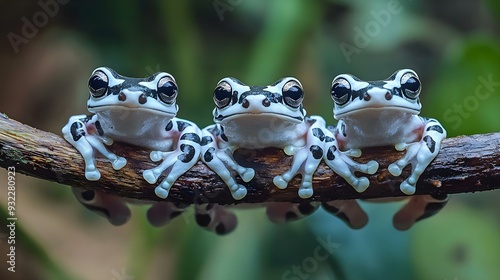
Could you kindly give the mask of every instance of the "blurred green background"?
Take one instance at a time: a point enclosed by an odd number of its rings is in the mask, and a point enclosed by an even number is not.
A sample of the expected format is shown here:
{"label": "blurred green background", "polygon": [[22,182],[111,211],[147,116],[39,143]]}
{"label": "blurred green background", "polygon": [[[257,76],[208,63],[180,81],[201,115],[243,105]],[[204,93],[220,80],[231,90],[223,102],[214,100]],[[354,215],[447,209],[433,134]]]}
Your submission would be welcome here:
{"label": "blurred green background", "polygon": [[[310,114],[319,114],[334,124],[329,88],[332,78],[341,73],[351,73],[365,80],[382,80],[400,68],[413,68],[419,75],[423,85],[421,100],[423,105],[422,116],[438,118],[446,128],[449,137],[500,131],[500,24],[500,3],[496,1],[380,1],[222,0],[200,1],[96,1],[42,0],[38,1],[2,1],[0,33],[3,37],[0,54],[0,112],[32,126],[58,134],[70,115],[86,113],[87,79],[93,69],[99,66],[108,66],[127,76],[148,76],[157,71],[165,71],[174,75],[179,85],[179,116],[205,126],[212,122],[212,91],[217,81],[226,76],[233,76],[248,84],[269,84],[284,76],[294,76],[300,79],[306,91],[305,106]],[[274,225],[266,219],[263,209],[238,210],[239,226],[231,235],[220,237],[196,227],[191,210],[163,228],[152,228],[145,220],[145,208],[136,206],[131,220],[127,225],[115,227],[81,207],[67,187],[19,175],[17,179],[17,273],[6,271],[6,229],[2,227],[0,237],[2,267],[0,279],[241,279],[500,279],[500,192],[455,195],[440,214],[417,224],[410,231],[400,232],[392,228],[391,218],[401,204],[362,204],[372,220],[363,230],[351,230],[332,216],[320,210],[307,219],[284,225]],[[5,221],[6,190],[2,187],[0,214]],[[1,182],[8,182],[3,169],[0,173]]]}

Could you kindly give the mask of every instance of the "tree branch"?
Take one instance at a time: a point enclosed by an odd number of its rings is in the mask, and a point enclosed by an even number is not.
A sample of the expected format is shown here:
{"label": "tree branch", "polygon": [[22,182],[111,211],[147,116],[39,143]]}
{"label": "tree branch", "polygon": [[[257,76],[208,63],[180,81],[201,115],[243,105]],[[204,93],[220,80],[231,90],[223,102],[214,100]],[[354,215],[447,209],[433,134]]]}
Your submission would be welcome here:
{"label": "tree branch", "polygon": [[[134,146],[118,143],[111,145],[110,150],[126,158],[128,162],[124,168],[118,171],[113,170],[110,164],[103,159],[98,159],[98,167],[102,175],[99,181],[92,182],[85,179],[83,159],[77,151],[60,136],[27,126],[0,114],[0,166],[6,169],[11,166],[19,173],[72,186],[102,191],[125,197],[146,200],[160,200],[154,193],[155,185],[148,184],[142,177],[142,170],[153,168],[156,164],[150,161],[148,151]],[[235,157],[242,165],[254,168],[256,172],[255,178],[248,183],[238,182],[248,187],[248,194],[242,201],[234,201],[225,185],[217,175],[200,162],[178,179],[172,188],[168,200],[189,203],[200,201],[222,204],[245,203],[257,203],[269,201],[285,201],[296,202],[303,201],[297,194],[300,178],[294,178],[286,190],[280,190],[272,184],[273,177],[285,172],[291,164],[291,158],[278,149],[269,148],[262,150],[238,150]],[[500,132],[482,135],[464,136],[444,140],[440,154],[419,179],[416,194],[453,193],[463,193],[490,190],[500,188]],[[380,164],[379,172],[368,177],[372,185],[363,193],[358,193],[339,176],[335,174],[322,162],[313,179],[314,194],[311,200],[326,201],[341,199],[360,199],[405,196],[399,189],[399,185],[409,174],[409,168],[405,168],[401,177],[393,177],[387,170],[388,165],[402,156],[403,152],[396,152],[393,147],[367,148],[357,161],[364,162],[375,158]]]}

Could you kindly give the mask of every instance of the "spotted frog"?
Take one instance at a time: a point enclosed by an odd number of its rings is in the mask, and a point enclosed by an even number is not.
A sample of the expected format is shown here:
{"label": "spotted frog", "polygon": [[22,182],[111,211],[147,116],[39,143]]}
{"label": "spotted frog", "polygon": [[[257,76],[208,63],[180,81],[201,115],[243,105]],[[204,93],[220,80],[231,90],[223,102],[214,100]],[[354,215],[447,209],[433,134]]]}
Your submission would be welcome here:
{"label": "spotted frog", "polygon": [[[439,152],[442,140],[447,136],[444,128],[437,120],[419,116],[421,105],[419,98],[421,90],[421,83],[416,73],[408,68],[394,72],[387,80],[365,82],[350,74],[341,74],[333,79],[331,89],[331,97],[334,102],[334,118],[338,120],[336,127],[325,133],[328,139],[325,147],[324,160],[335,172],[339,174],[358,192],[363,192],[370,184],[366,177],[357,178],[354,174],[355,170],[374,175],[378,168],[376,161],[365,164],[356,163],[350,158],[361,156],[361,148],[392,145],[399,151],[406,151],[403,157],[388,166],[388,171],[394,176],[399,176],[407,165],[411,165],[411,175],[400,184],[400,190],[407,195],[411,195],[415,193],[417,181],[426,168]],[[429,216],[441,209],[446,203],[448,197],[444,195],[420,195],[411,197],[409,202],[396,214],[393,221],[396,228],[401,229],[408,229],[415,221]],[[344,219],[354,228],[362,227],[367,221],[366,216],[359,207],[356,202],[352,201],[340,201],[323,204],[324,208]]]}
{"label": "spotted frog", "polygon": [[[306,117],[306,112],[302,104],[304,93],[303,87],[297,79],[290,77],[283,78],[268,86],[249,86],[234,78],[230,77],[221,80],[217,85],[214,91],[213,98],[216,106],[213,112],[215,124],[202,129],[202,148],[201,159],[210,168],[215,171],[227,185],[234,199],[239,200],[245,197],[247,190],[244,186],[236,182],[235,173],[245,182],[251,181],[255,174],[252,168],[242,166],[233,159],[233,152],[239,148],[252,149],[259,149],[271,147],[283,149],[286,154],[293,156],[292,166],[283,174],[274,178],[274,183],[279,189],[284,189],[296,174],[302,174],[302,179],[298,194],[301,198],[307,198],[313,196],[312,178],[323,156],[324,136],[322,127],[326,127],[324,119],[318,116]],[[272,203],[267,205],[267,213],[270,219],[275,222],[280,222],[312,213],[317,208],[315,203],[304,202],[300,204],[284,203]],[[230,223],[223,220],[230,216],[228,213],[216,215],[214,211],[223,211],[211,205],[197,205],[197,221],[200,226],[215,230],[218,225],[226,231],[235,227],[235,219]],[[217,217],[226,217],[221,220]]]}
{"label": "spotted frog", "polygon": [[[167,197],[169,189],[175,180],[194,165],[199,160],[201,132],[195,123],[175,117],[178,110],[176,102],[178,87],[173,76],[163,71],[146,78],[132,78],[121,76],[111,68],[101,67],[93,71],[88,83],[90,95],[87,104],[88,111],[94,114],[89,116],[81,115],[72,116],[62,130],[64,138],[76,148],[83,157],[85,164],[85,177],[91,181],[99,180],[101,175],[96,164],[97,152],[107,159],[116,171],[126,166],[127,160],[109,151],[106,146],[112,145],[115,140],[152,150],[150,156],[153,161],[163,160],[159,166],[143,172],[144,178],[151,183],[155,183],[161,174],[165,174],[165,178],[154,191],[161,198]],[[118,225],[126,222],[130,216],[130,211],[124,200],[118,197],[95,191],[84,190],[74,188],[74,192],[79,201],[88,208],[104,215],[112,223]],[[166,222],[172,217],[178,215],[184,208],[169,202],[161,202],[153,205],[148,215],[152,223],[158,225]]]}

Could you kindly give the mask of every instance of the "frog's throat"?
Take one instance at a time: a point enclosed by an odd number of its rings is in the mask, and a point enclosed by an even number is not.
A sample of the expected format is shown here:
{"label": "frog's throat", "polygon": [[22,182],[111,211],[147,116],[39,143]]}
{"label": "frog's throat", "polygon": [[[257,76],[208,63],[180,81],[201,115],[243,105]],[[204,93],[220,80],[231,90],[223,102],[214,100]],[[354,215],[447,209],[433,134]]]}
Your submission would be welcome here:
{"label": "frog's throat", "polygon": [[358,108],[337,114],[334,111],[334,118],[338,120],[339,119],[349,116],[353,114],[374,113],[378,111],[396,111],[402,113],[406,113],[414,115],[418,115],[421,111],[414,108],[403,106],[380,106],[376,107],[366,107]]}

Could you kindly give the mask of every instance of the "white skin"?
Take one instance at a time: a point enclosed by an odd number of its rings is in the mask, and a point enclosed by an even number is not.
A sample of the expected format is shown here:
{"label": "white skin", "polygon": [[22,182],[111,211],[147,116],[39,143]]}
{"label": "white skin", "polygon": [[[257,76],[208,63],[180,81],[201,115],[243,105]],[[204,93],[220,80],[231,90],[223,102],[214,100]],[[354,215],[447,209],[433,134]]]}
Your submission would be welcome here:
{"label": "white skin", "polygon": [[[298,193],[301,198],[308,198],[313,195],[312,182],[313,175],[322,159],[324,143],[324,136],[323,132],[325,125],[324,119],[318,116],[305,117],[305,111],[302,106],[303,94],[302,86],[298,80],[289,77],[281,79],[269,86],[248,86],[233,78],[224,78],[218,84],[214,92],[214,100],[216,107],[213,112],[215,124],[207,127],[202,130],[203,137],[201,158],[207,166],[216,172],[227,185],[234,199],[241,200],[247,193],[246,187],[236,182],[235,173],[245,182],[251,181],[256,172],[251,168],[242,166],[233,159],[233,152],[238,148],[253,149],[259,149],[271,147],[283,149],[287,155],[293,156],[292,165],[288,171],[281,175],[274,178],[273,182],[280,189],[286,188],[289,182],[298,174],[302,175],[301,185]],[[318,205],[309,206],[304,203],[299,209],[297,204],[284,203],[269,206],[267,213],[271,220],[278,222],[293,219],[312,212]],[[217,220],[212,213],[212,221]],[[200,211],[207,211],[201,207]]]}
{"label": "white skin", "polygon": [[[331,95],[334,102],[334,116],[339,122],[332,132],[325,133],[329,137],[326,144],[324,158],[326,163],[360,193],[370,186],[367,178],[354,176],[354,171],[359,171],[374,175],[379,165],[371,162],[365,165],[357,163],[349,157],[360,157],[362,148],[392,145],[399,151],[406,150],[405,156],[388,166],[388,171],[395,176],[399,176],[405,166],[411,165],[411,175],[401,183],[400,188],[404,194],[411,195],[415,193],[417,181],[426,168],[439,152],[442,140],[446,137],[446,131],[437,120],[419,117],[421,106],[419,99],[421,85],[417,75],[413,70],[405,69],[396,72],[386,80],[370,82],[363,81],[349,74],[342,74],[333,79]],[[447,198],[436,196],[425,196],[425,198],[415,196],[396,216],[394,223],[397,228],[406,229],[423,216],[428,216],[434,206],[426,210],[428,204],[444,204]],[[362,227],[367,221],[366,215],[352,213],[349,224],[354,227]],[[336,202],[334,209],[347,208]],[[416,215],[410,213],[421,213]]]}
{"label": "white skin", "polygon": [[[147,78],[129,78],[120,75],[110,68],[100,67],[93,72],[89,80],[89,88],[90,94],[87,104],[88,110],[94,114],[90,116],[80,115],[72,116],[62,130],[64,138],[79,151],[85,162],[85,177],[89,180],[94,181],[99,180],[101,175],[96,164],[96,156],[100,154],[110,161],[115,170],[119,170],[127,164],[126,159],[109,151],[106,146],[112,145],[115,140],[152,150],[150,155],[153,161],[163,161],[158,167],[144,171],[143,175],[148,182],[155,183],[160,175],[164,174],[165,178],[155,190],[156,195],[163,198],[167,197],[169,189],[175,180],[195,164],[199,158],[200,148],[199,142],[201,135],[200,129],[192,122],[174,117],[178,110],[176,99],[178,90],[174,77],[167,73],[159,73]],[[131,214],[123,199],[100,192],[90,193],[84,190],[76,189],[74,191],[79,201],[87,207],[105,215],[114,224],[123,224]],[[168,207],[153,206],[153,209],[166,209],[161,217],[160,211],[151,211],[152,223],[159,225],[167,222],[169,218],[167,213],[180,211],[178,207],[172,203],[162,202]]]}

